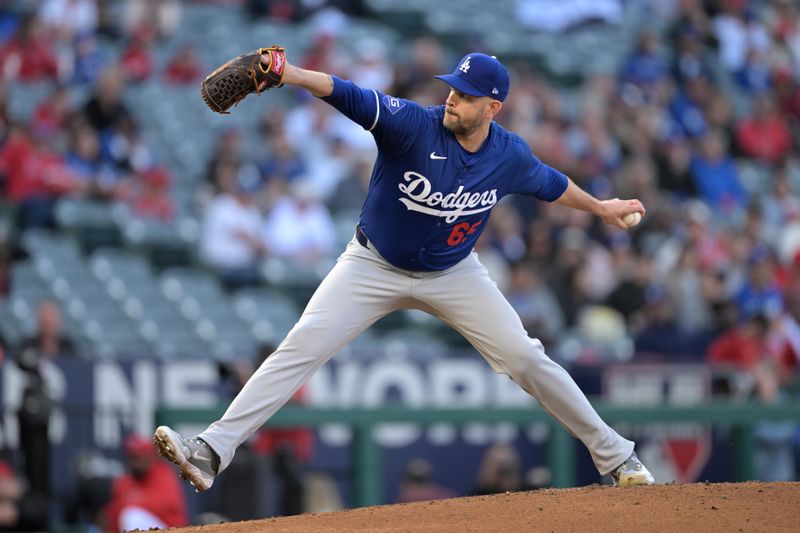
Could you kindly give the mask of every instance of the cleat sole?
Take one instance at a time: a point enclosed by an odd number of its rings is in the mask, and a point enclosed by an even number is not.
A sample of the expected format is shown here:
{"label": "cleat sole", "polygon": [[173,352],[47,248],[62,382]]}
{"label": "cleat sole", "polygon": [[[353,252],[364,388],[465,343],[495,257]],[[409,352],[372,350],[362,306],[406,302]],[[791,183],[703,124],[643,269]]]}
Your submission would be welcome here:
{"label": "cleat sole", "polygon": [[212,485],[213,481],[209,482],[204,481],[200,469],[188,462],[180,447],[172,441],[171,434],[171,429],[161,426],[156,429],[153,440],[154,444],[159,455],[178,466],[180,477],[188,482],[195,488],[196,492],[208,490]]}

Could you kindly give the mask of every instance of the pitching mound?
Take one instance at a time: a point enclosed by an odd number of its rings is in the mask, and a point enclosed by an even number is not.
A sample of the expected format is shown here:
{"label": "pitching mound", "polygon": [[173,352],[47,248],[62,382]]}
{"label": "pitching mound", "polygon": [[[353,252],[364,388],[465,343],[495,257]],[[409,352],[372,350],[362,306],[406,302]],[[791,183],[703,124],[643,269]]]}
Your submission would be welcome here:
{"label": "pitching mound", "polygon": [[285,532],[299,533],[346,532],[455,532],[590,531],[594,533],[636,531],[685,532],[794,532],[800,529],[800,483],[751,483],[737,484],[711,484],[661,485],[624,489],[596,486],[573,489],[549,490],[374,507],[326,513],[179,529],[180,533],[226,533]]}

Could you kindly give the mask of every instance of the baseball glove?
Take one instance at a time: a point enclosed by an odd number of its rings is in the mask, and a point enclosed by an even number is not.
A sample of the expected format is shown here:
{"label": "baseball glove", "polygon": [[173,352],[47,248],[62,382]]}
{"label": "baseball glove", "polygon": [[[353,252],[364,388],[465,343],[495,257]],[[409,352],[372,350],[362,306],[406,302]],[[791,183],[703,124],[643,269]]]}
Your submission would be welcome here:
{"label": "baseball glove", "polygon": [[[223,114],[228,114],[228,109],[253,92],[259,93],[274,87],[280,87],[286,63],[284,48],[280,46],[275,45],[265,48],[260,48],[250,53],[244,54],[230,60],[208,75],[201,85],[201,94],[204,101],[212,111]],[[261,61],[262,54],[269,54],[269,62],[266,66]]]}

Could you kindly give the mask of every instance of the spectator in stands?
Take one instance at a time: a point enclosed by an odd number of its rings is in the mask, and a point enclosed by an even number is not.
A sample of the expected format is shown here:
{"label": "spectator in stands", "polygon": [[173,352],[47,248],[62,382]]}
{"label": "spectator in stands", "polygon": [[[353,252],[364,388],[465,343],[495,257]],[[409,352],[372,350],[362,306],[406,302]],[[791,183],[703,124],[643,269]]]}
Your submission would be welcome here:
{"label": "spectator in stands", "polygon": [[104,531],[111,532],[129,531],[134,529],[145,530],[186,526],[189,522],[184,493],[168,465],[157,456],[150,440],[132,434],[125,441],[124,449],[128,472],[115,480],[112,489],[111,499],[104,511],[105,518]]}
{"label": "spectator in stands", "polygon": [[709,290],[706,271],[700,265],[696,249],[690,246],[686,246],[679,253],[679,260],[667,277],[667,290],[676,307],[677,323],[680,330],[690,334],[710,329],[713,323],[713,313],[707,292]]}
{"label": "spectator in stands", "polygon": [[719,132],[710,131],[700,140],[700,151],[693,159],[691,166],[694,181],[700,197],[704,201],[715,210],[726,212],[731,212],[746,205],[748,200],[747,195],[739,179],[738,171],[731,156],[727,153],[723,138]]}
{"label": "spectator in stands", "polygon": [[122,54],[120,61],[122,67],[128,84],[137,84],[149,80],[154,68],[150,52],[151,42],[153,38],[151,29],[147,27],[141,27],[130,36],[128,44]]}
{"label": "spectator in stands", "polygon": [[16,363],[23,375],[23,385],[17,418],[19,430],[20,449],[22,453],[25,476],[31,499],[48,509],[52,494],[50,462],[51,453],[48,428],[51,414],[57,405],[57,399],[53,394],[53,384],[49,382],[55,358],[75,355],[75,347],[71,340],[62,330],[60,309],[56,303],[50,300],[46,300],[40,303],[37,312],[37,333],[32,337],[22,342],[17,351]]}
{"label": "spectator in stands", "polygon": [[223,281],[230,286],[239,286],[257,283],[259,279],[258,268],[258,260],[266,254],[267,249],[262,240],[262,215],[253,202],[253,196],[258,192],[260,185],[257,174],[254,178],[239,172],[233,191],[219,194],[207,206],[203,217],[200,241],[200,255],[203,261],[220,275]]}
{"label": "spectator in stands", "polygon": [[72,69],[70,78],[73,84],[93,86],[95,84],[108,63],[108,59],[98,45],[96,34],[81,34],[75,38],[74,47],[74,57],[72,63]]}
{"label": "spectator in stands", "polygon": [[646,294],[652,279],[651,269],[652,265],[652,259],[647,257],[640,257],[634,254],[627,243],[617,245],[617,247],[624,250],[618,253],[623,259],[615,262],[618,273],[619,282],[606,298],[606,305],[623,314],[630,329],[635,330],[641,327],[644,319],[642,315],[646,302]]}
{"label": "spectator in stands", "polygon": [[82,112],[88,120],[91,126],[101,133],[116,127],[124,120],[132,120],[131,114],[123,102],[122,97],[124,86],[124,73],[118,66],[111,66],[102,72],[94,89],[88,101],[84,104]]}
{"label": "spectator in stands", "polygon": [[504,443],[496,443],[487,448],[483,456],[479,469],[477,480],[475,486],[469,495],[483,495],[503,493],[509,491],[522,490],[522,476],[519,455],[517,451],[509,445]]}
{"label": "spectator in stands", "polygon": [[773,38],[777,43],[776,49],[780,51],[782,61],[786,62],[789,69],[793,66],[796,71],[800,66],[800,10],[795,2],[791,0],[776,0],[770,3],[771,12],[767,12],[769,25]]}
{"label": "spectator in stands", "polygon": [[740,71],[745,65],[748,53],[766,54],[771,44],[768,31],[754,13],[750,12],[746,0],[723,0],[721,4],[722,10],[712,19],[712,28],[719,42],[719,57],[723,65],[732,73]]}
{"label": "spectator in stands", "polygon": [[511,273],[511,283],[505,296],[517,312],[525,328],[544,342],[551,343],[557,339],[564,326],[563,314],[556,298],[551,289],[545,284],[541,273],[534,265],[527,261],[519,261],[512,266]]}
{"label": "spectator in stands", "polygon": [[31,129],[39,138],[49,139],[64,132],[67,126],[68,120],[72,111],[70,99],[70,94],[68,88],[64,86],[59,86],[51,96],[41,101],[37,107],[31,120]]}
{"label": "spectator in stands", "polygon": [[[53,300],[42,300],[37,309],[37,328],[35,334],[22,342],[19,348],[20,357],[37,361],[44,359],[52,360],[58,357],[73,357],[77,355],[75,344],[68,333],[64,332],[62,326],[62,318],[60,306]],[[26,354],[27,351],[36,352],[31,354]]]}
{"label": "spectator in stands", "polygon": [[713,96],[713,85],[712,78],[706,74],[699,74],[694,77],[686,79],[683,85],[677,89],[669,104],[669,113],[680,129],[681,134],[694,138],[704,136],[708,130],[707,120],[703,111]]}
{"label": "spectator in stands", "polygon": [[525,242],[523,234],[523,222],[519,213],[508,203],[497,205],[493,214],[487,223],[489,227],[487,229],[486,244],[494,248],[508,263],[513,263],[522,259],[525,254]]}
{"label": "spectator in stands", "polygon": [[222,192],[232,192],[235,188],[235,177],[244,160],[242,153],[242,137],[240,131],[235,128],[227,128],[221,132],[216,141],[213,153],[207,164],[206,180],[214,194]]}
{"label": "spectator in stands", "polygon": [[355,62],[351,67],[349,77],[355,83],[364,87],[371,87],[384,93],[392,87],[394,79],[394,72],[389,60],[385,46],[381,41],[373,39],[366,39],[356,45],[357,52]]}
{"label": "spectator in stands", "polygon": [[104,158],[101,151],[100,136],[92,127],[79,121],[73,128],[70,142],[71,146],[65,157],[66,166],[72,173],[74,177],[80,181],[87,193],[96,198],[110,199],[117,195],[120,183],[119,176],[109,161]]}
{"label": "spectator in stands", "polygon": [[[400,58],[401,62],[395,63],[394,89],[391,94],[423,103],[429,101],[431,106],[438,102],[436,95],[440,94],[440,88],[435,83],[434,76],[445,70],[444,51],[441,43],[434,35],[426,34],[413,39],[410,45],[410,54],[408,58]],[[427,98],[426,94],[433,96]]]}
{"label": "spectator in stands", "polygon": [[284,186],[289,183],[304,177],[307,172],[306,162],[290,144],[284,132],[275,130],[265,137],[267,148],[265,156],[257,163],[260,174],[265,183],[273,181],[282,182]]}
{"label": "spectator in stands", "polygon": [[[343,72],[346,66],[345,56],[337,39],[338,38],[337,31],[331,28],[321,27],[317,28],[310,47],[302,62],[303,68],[327,72]],[[286,1],[281,3],[269,2],[275,6],[285,5],[292,2]]]}
{"label": "spectator in stands", "polygon": [[571,152],[578,160],[578,175],[589,178],[601,175],[608,175],[618,167],[621,158],[620,147],[617,141],[611,134],[606,124],[604,112],[596,107],[586,108],[581,116],[580,123],[568,133],[568,141]]}
{"label": "spectator in stands", "polygon": [[24,128],[13,127],[5,142],[0,147],[0,181],[5,183],[4,197],[16,204],[16,225],[21,230],[32,227],[52,226],[55,201],[61,195],[80,191],[82,186],[67,169],[62,155],[52,150]]}
{"label": "spectator in stands", "polygon": [[696,192],[694,181],[690,168],[692,160],[692,151],[688,142],[681,138],[676,138],[665,141],[656,156],[656,164],[659,188],[664,191],[670,192],[682,199],[694,196]]}
{"label": "spectator in stands", "polygon": [[433,478],[431,464],[425,459],[416,458],[408,461],[405,467],[396,499],[397,503],[407,503],[419,501],[426,501],[444,499],[456,497],[458,493],[436,483]]}
{"label": "spectator in stands", "polygon": [[19,523],[19,503],[22,496],[22,488],[13,470],[9,464],[4,461],[0,461],[0,531],[16,531]]}
{"label": "spectator in stands", "polygon": [[780,67],[773,72],[774,94],[776,98],[777,106],[781,115],[785,117],[787,121],[793,128],[797,128],[800,117],[800,86],[794,78],[793,70],[785,67]]}
{"label": "spectator in stands", "polygon": [[337,137],[336,124],[332,108],[317,98],[295,108],[287,112],[283,128],[290,143],[300,155],[307,159],[309,165],[313,167],[319,161],[320,166],[327,163],[327,156],[330,151],[330,141]]}
{"label": "spectator in stands", "polygon": [[[4,141],[8,132],[10,125],[10,119],[8,109],[8,93],[6,85],[1,75],[0,77],[0,145]],[[2,190],[2,180],[0,177],[0,190]]]}
{"label": "spectator in stands", "polygon": [[30,497],[30,495],[25,489],[22,482],[10,464],[5,461],[0,460],[0,531],[16,532],[33,531],[41,531],[47,529],[48,517],[48,509],[42,505],[42,501]]}
{"label": "spectator in stands", "polygon": [[124,23],[125,32],[130,35],[143,28],[154,28],[156,39],[163,40],[171,36],[180,24],[182,13],[182,8],[180,0],[125,0]]}
{"label": "spectator in stands", "polygon": [[635,49],[628,57],[622,73],[622,82],[635,84],[647,92],[653,90],[668,74],[666,62],[658,48],[657,36],[651,31],[645,30],[639,33],[638,42]]}
{"label": "spectator in stands", "polygon": [[140,129],[132,116],[122,116],[117,122],[115,127],[107,130],[102,133],[100,138],[103,158],[111,162],[116,172],[124,176],[143,172],[154,165],[154,156],[145,135]]}
{"label": "spectator in stands", "polygon": [[752,250],[748,259],[748,277],[736,295],[736,302],[742,316],[750,316],[761,313],[769,319],[775,318],[783,312],[784,308],[783,297],[776,282],[775,265],[775,260],[771,251],[765,244],[757,244]]}
{"label": "spectator in stands", "polygon": [[760,364],[767,360],[768,352],[765,342],[768,326],[768,319],[761,313],[747,316],[732,328],[713,341],[708,350],[707,359],[715,374],[715,388],[718,393],[735,396],[740,398],[749,396],[755,388],[757,369]]}
{"label": "spectator in stands", "polygon": [[763,56],[752,49],[749,50],[744,64],[742,68],[734,74],[734,79],[742,90],[747,93],[754,96],[765,93],[771,89],[772,82],[770,69]]}
{"label": "spectator in stands", "polygon": [[556,295],[564,315],[565,322],[568,327],[574,325],[581,306],[590,302],[587,278],[589,274],[585,266],[587,249],[591,244],[584,231],[578,228],[567,228],[561,232],[554,261],[555,267],[549,270],[550,274],[548,282]]}
{"label": "spectator in stands", "polygon": [[[787,311],[782,317],[771,339],[774,347],[773,351],[776,355],[777,365],[779,369],[779,377],[782,384],[796,380],[800,377],[800,294],[795,288],[787,298]],[[795,270],[800,272],[800,253],[795,261]]]}
{"label": "spectator in stands", "polygon": [[779,163],[788,155],[792,147],[792,136],[784,118],[778,114],[774,102],[771,97],[764,95],[756,100],[755,109],[753,115],[746,118],[738,124],[736,132],[736,141],[743,154],[760,162],[772,165]]}
{"label": "spectator in stands", "polygon": [[164,78],[167,83],[174,85],[182,85],[193,84],[199,81],[201,77],[205,74],[205,69],[199,58],[196,48],[188,43],[181,46],[173,56],[168,61],[164,69]]}
{"label": "spectator in stands", "polygon": [[784,164],[772,174],[772,190],[768,192],[764,191],[761,197],[761,209],[764,219],[764,233],[771,237],[770,241],[773,245],[778,243],[781,230],[794,221],[800,220],[800,198],[797,194],[791,178],[789,165]]}
{"label": "spectator in stands", "polygon": [[[732,147],[735,143],[736,116],[734,113],[734,107],[731,98],[724,92],[718,89],[715,89],[706,105],[704,110],[706,122],[709,129],[720,132],[728,147]],[[734,154],[739,155],[734,147],[729,150]]]}
{"label": "spectator in stands", "polygon": [[[11,250],[9,240],[9,229],[3,224],[3,220],[0,218],[0,301],[4,301],[9,296],[11,289]],[[7,347],[4,342],[3,347]]]}
{"label": "spectator in stands", "polygon": [[336,187],[326,203],[336,212],[351,212],[360,210],[367,193],[372,169],[372,158],[356,156],[352,171],[336,184]]}
{"label": "spectator in stands", "polygon": [[98,22],[98,2],[94,0],[44,0],[39,9],[39,16],[48,34],[62,43],[72,43],[76,36],[93,34],[97,30]]}
{"label": "spectator in stands", "polygon": [[14,36],[0,48],[0,78],[13,81],[34,82],[41,80],[57,80],[59,76],[59,68],[57,60],[49,39],[44,35],[41,23],[34,13],[27,13],[22,19]]}
{"label": "spectator in stands", "polygon": [[689,358],[701,356],[704,352],[692,353],[687,348],[686,344],[687,334],[679,329],[676,319],[675,307],[670,299],[666,290],[659,286],[650,286],[646,292],[644,311],[645,318],[643,327],[636,332],[634,339],[636,354],[640,357],[658,355],[665,355],[671,357]]}
{"label": "spectator in stands", "polygon": [[709,75],[711,71],[711,67],[704,53],[701,41],[702,37],[696,29],[690,26],[676,27],[675,37],[677,40],[677,53],[674,58],[673,71],[675,80],[681,83],[685,80],[694,78],[698,76]]}
{"label": "spectator in stands", "polygon": [[151,218],[167,222],[171,221],[175,214],[175,208],[172,199],[169,194],[170,180],[170,174],[166,168],[156,166],[148,169],[138,175],[136,181],[130,202],[136,215],[145,218]]}
{"label": "spectator in stands", "polygon": [[266,218],[263,234],[264,246],[276,255],[303,264],[312,265],[331,254],[335,240],[333,221],[327,207],[321,202],[313,184],[306,181],[298,181],[293,183],[288,194],[279,199]]}

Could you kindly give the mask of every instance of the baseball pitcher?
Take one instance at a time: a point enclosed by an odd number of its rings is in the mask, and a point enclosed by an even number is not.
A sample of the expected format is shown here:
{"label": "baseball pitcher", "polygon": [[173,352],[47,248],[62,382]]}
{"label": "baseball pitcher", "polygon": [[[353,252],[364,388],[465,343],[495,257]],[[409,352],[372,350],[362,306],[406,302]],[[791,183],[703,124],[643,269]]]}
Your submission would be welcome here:
{"label": "baseball pitcher", "polygon": [[157,427],[154,442],[160,454],[177,465],[181,474],[199,491],[207,490],[230,463],[238,446],[260,428],[330,357],[377,320],[398,309],[421,309],[439,318],[460,332],[498,373],[507,374],[588,448],[597,470],[620,486],[652,484],[654,478],[634,454],[634,445],[603,422],[568,373],[547,356],[541,342],[529,336],[516,313],[487,274],[473,249],[486,225],[492,209],[507,194],[521,194],[593,213],[609,224],[624,228],[636,223],[646,211],[639,200],[599,200],[586,193],[562,173],[542,163],[520,137],[493,122],[509,92],[509,74],[497,58],[476,52],[464,56],[451,74],[436,76],[451,87],[444,105],[427,108],[324,73],[302,69],[287,63],[283,48],[275,46],[235,58],[209,75],[200,90],[211,110],[224,113],[246,95],[287,84],[302,88],[328,103],[372,134],[379,151],[354,237],[308,303],[300,319],[275,351],[252,376],[221,418],[196,437],[185,438],[167,426]]}

